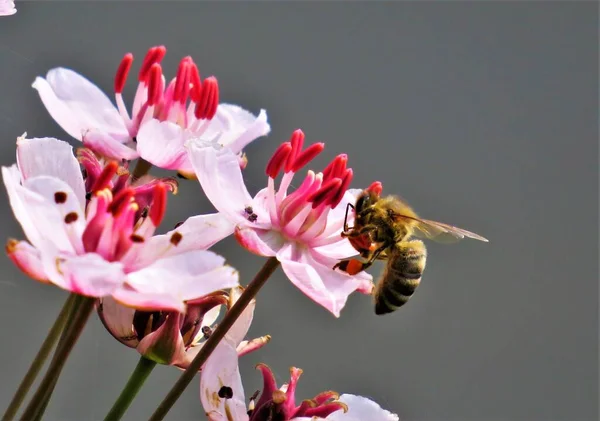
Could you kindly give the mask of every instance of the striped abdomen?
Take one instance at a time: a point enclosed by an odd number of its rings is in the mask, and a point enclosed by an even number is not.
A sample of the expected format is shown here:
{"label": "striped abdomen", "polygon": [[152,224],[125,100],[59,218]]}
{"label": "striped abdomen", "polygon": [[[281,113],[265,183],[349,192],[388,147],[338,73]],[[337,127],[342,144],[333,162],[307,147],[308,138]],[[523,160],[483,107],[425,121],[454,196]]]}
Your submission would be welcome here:
{"label": "striped abdomen", "polygon": [[426,249],[423,243],[417,239],[412,241],[406,241],[395,244],[389,251],[387,264],[378,282],[374,293],[375,305],[375,314],[380,315],[392,312],[406,303],[419,285],[426,263]]}

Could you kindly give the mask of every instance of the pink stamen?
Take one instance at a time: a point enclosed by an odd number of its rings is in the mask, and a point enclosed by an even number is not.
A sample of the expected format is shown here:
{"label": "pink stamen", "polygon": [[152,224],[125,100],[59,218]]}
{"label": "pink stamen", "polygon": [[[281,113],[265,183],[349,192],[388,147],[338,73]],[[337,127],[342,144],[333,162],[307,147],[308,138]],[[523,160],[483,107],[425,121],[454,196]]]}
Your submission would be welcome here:
{"label": "pink stamen", "polygon": [[277,149],[268,163],[266,167],[266,174],[271,178],[276,178],[282,167],[285,163],[288,157],[292,150],[292,145],[288,142],[286,142],[281,145]]}
{"label": "pink stamen", "polygon": [[296,172],[306,165],[306,164],[312,160],[324,150],[324,143],[315,143],[297,155],[292,166],[292,171]]}
{"label": "pink stamen", "polygon": [[348,158],[346,154],[340,154],[333,159],[323,172],[324,181],[325,180],[338,177],[338,178],[342,178],[345,174],[346,167]]}
{"label": "pink stamen", "polygon": [[304,133],[300,129],[296,129],[292,134],[289,141],[292,146],[292,151],[286,162],[285,168],[285,172],[290,172],[292,169],[297,156],[298,156],[302,149],[305,137]]}
{"label": "pink stamen", "polygon": [[166,46],[156,46],[149,49],[143,61],[139,74],[139,81],[146,83],[149,72],[153,64],[161,62],[164,57],[166,53]]}
{"label": "pink stamen", "polygon": [[331,200],[331,207],[334,208],[341,202],[343,198],[345,193],[348,189],[350,185],[353,178],[353,169],[347,169],[345,174],[342,180],[342,184],[336,193]]}
{"label": "pink stamen", "polygon": [[307,197],[307,201],[312,203],[312,207],[313,209],[323,203],[328,203],[335,195],[342,184],[342,180],[338,178],[334,178],[324,183],[324,185],[318,190]]}
{"label": "pink stamen", "polygon": [[96,192],[104,189],[110,186],[111,181],[113,177],[116,173],[118,169],[118,163],[115,161],[109,161],[106,165],[96,180],[90,192]]}
{"label": "pink stamen", "polygon": [[371,184],[366,190],[374,193],[379,196],[380,195],[381,195],[383,188],[382,183],[378,181],[376,181],[372,183]]}
{"label": "pink stamen", "polygon": [[156,184],[153,191],[153,197],[152,202],[150,207],[149,216],[154,226],[159,226],[164,217],[166,212],[167,192],[167,188],[164,183],[160,182],[161,183]]}
{"label": "pink stamen", "polygon": [[156,104],[160,101],[162,94],[162,69],[159,63],[154,63],[151,67],[149,71],[148,82],[148,93],[147,102],[150,107]]}
{"label": "pink stamen", "polygon": [[107,209],[112,196],[109,190],[101,190],[95,196],[96,213],[88,223],[82,235],[82,240],[85,252],[94,252],[96,249],[108,217]]}
{"label": "pink stamen", "polygon": [[114,197],[111,203],[108,208],[108,211],[112,213],[114,217],[117,217],[124,211],[126,207],[130,205],[133,198],[135,194],[134,190],[130,188],[125,188],[117,193]]}
{"label": "pink stamen", "polygon": [[114,88],[115,92],[119,94],[122,93],[125,84],[133,61],[133,56],[131,53],[127,53],[123,58],[120,63],[116,73],[114,84]]}

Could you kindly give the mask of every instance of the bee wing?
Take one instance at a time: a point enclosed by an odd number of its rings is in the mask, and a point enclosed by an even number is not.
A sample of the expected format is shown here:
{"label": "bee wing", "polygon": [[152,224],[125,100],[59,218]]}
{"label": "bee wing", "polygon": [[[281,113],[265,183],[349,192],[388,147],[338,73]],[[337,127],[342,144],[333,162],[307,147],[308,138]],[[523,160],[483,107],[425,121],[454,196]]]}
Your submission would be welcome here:
{"label": "bee wing", "polygon": [[485,242],[489,241],[485,238],[472,232],[440,222],[412,217],[402,216],[402,217],[416,221],[414,235],[417,237],[430,239],[442,243],[451,243],[456,242],[466,237]]}

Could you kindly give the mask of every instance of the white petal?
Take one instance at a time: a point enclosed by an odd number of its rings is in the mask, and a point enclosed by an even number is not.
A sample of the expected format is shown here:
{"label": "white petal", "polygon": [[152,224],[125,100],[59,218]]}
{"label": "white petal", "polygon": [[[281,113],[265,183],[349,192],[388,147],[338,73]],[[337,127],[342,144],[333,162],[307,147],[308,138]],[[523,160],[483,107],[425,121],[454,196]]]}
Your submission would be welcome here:
{"label": "white petal", "polygon": [[53,138],[35,138],[31,139],[23,138],[19,138],[17,142],[17,160],[18,166],[24,180],[41,175],[56,177],[69,185],[78,199],[82,210],[85,206],[85,188],[80,166],[74,155],[72,146],[66,142]]}
{"label": "white petal", "polygon": [[127,346],[134,347],[139,343],[133,326],[133,321],[136,310],[121,304],[111,297],[104,297],[98,311],[101,320],[107,330],[116,338]]}
{"label": "white petal", "polygon": [[[246,411],[244,392],[238,365],[238,357],[235,344],[229,339],[224,338],[217,346],[215,350],[208,359],[201,373],[200,390],[200,397],[205,413],[210,421],[226,421],[230,420],[241,421],[247,421],[249,418]],[[232,399],[226,399],[220,398],[218,394],[222,387],[230,387],[234,395]],[[231,418],[226,415],[231,413]]]}
{"label": "white petal", "polygon": [[0,16],[9,16],[15,14],[17,11],[15,7],[14,1],[10,0],[0,0]]}
{"label": "white petal", "polygon": [[347,394],[343,394],[338,400],[348,405],[348,410],[345,414],[343,411],[337,411],[331,414],[327,418],[327,420],[336,421],[363,421],[367,420],[372,421],[399,421],[399,416],[386,410],[382,409],[380,405],[364,397]]}
{"label": "white petal", "polygon": [[39,92],[42,101],[51,115],[59,125],[73,137],[81,140],[84,130],[96,129],[104,131],[123,140],[128,137],[128,133],[122,120],[116,108],[105,94],[86,78],[69,69],[63,68],[56,68],[49,71],[45,79],[37,77],[32,86]]}
{"label": "white petal", "polygon": [[229,148],[236,154],[242,151],[243,148],[257,138],[267,135],[270,131],[270,126],[267,121],[267,114],[265,110],[261,110],[257,118],[251,113],[236,105],[230,104],[220,104],[217,109],[217,112],[209,130],[220,130],[221,134],[217,138],[218,143]]}
{"label": "white petal", "polygon": [[82,140],[86,147],[101,155],[114,159],[123,160],[132,160],[138,158],[139,156],[138,152],[125,144],[121,141],[104,131],[96,129],[85,130],[84,132]]}
{"label": "white petal", "polygon": [[238,228],[235,232],[235,236],[240,245],[241,245],[248,250],[258,255],[265,256],[275,256],[281,248],[285,244],[285,240],[280,232],[273,230],[267,230],[247,228]]}
{"label": "white petal", "polygon": [[[256,304],[256,300],[252,300],[244,310],[227,333],[227,337],[229,337],[235,345],[236,347],[244,340],[252,322]],[[230,299],[232,303],[235,303],[244,289],[240,287],[232,289],[232,296]]]}
{"label": "white petal", "polygon": [[[56,272],[49,278],[58,285],[72,292],[82,295],[93,297],[103,297],[109,295],[123,284],[125,280],[125,275],[123,271],[123,265],[119,262],[109,262],[105,260],[99,255],[95,253],[88,253],[78,256],[72,256],[63,259],[59,258],[53,261],[45,261],[46,272],[49,272],[48,267],[54,264],[56,268]],[[58,274],[62,279],[57,278]]]}
{"label": "white petal", "polygon": [[178,125],[168,121],[161,122],[153,118],[141,126],[136,137],[138,152],[142,158],[158,167],[168,169],[176,170],[182,168],[187,158],[187,154],[184,145],[186,138],[184,130]]}

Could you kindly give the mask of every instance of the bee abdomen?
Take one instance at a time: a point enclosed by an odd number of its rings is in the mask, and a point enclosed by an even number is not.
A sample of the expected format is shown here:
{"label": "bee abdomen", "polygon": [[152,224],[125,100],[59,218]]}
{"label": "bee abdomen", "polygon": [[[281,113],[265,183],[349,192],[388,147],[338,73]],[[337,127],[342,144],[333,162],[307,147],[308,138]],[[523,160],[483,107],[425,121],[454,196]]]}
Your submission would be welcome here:
{"label": "bee abdomen", "polygon": [[426,251],[422,242],[416,240],[408,242],[399,243],[396,247],[377,285],[375,293],[375,313],[378,315],[386,314],[394,311],[405,304],[413,294],[419,285],[425,267],[426,259]]}

